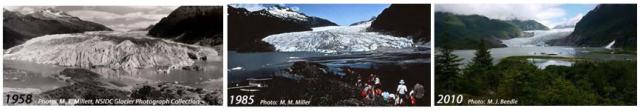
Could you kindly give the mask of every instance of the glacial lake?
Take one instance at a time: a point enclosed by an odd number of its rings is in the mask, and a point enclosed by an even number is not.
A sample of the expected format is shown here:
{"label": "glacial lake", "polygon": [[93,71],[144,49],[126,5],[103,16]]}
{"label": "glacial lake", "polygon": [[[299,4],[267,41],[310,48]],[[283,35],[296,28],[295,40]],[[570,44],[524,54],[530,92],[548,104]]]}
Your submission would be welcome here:
{"label": "glacial lake", "polygon": [[[183,70],[173,70],[168,73],[162,73],[153,68],[141,69],[135,73],[127,73],[116,69],[102,68],[92,68],[91,70],[102,75],[106,79],[126,84],[126,88],[130,88],[136,85],[146,83],[174,82],[193,87],[202,88],[211,90],[216,89],[222,89],[223,78],[222,77],[222,61],[210,61],[202,62],[195,62],[203,69],[199,71]],[[3,83],[4,93],[12,91],[24,93],[38,93],[69,85],[70,84],[58,79],[54,78],[54,76],[66,68],[72,68],[48,64],[38,64],[30,62],[11,60],[3,60],[4,69],[3,76],[4,78]]]}
{"label": "glacial lake", "polygon": [[[489,50],[493,58],[493,63],[496,64],[504,58],[512,56],[540,56],[563,57],[570,57],[583,58],[595,60],[636,60],[636,55],[628,54],[618,54],[596,53],[599,52],[608,51],[609,49],[602,48],[596,47],[572,47],[552,46],[547,47],[511,47],[497,48],[493,48]],[[569,66],[568,62],[572,64],[574,62],[564,60],[552,59],[536,59],[533,64],[542,67],[540,66],[557,65]],[[458,56],[463,59],[462,63],[465,64],[469,63],[474,56],[475,58],[475,50],[455,50],[451,53]]]}
{"label": "glacial lake", "polygon": [[346,67],[353,68],[356,72],[365,73],[374,73],[381,76],[381,81],[388,83],[394,83],[384,87],[395,87],[396,83],[401,79],[405,79],[410,84],[414,84],[417,82],[425,82],[421,85],[428,85],[429,77],[429,71],[431,62],[429,51],[404,51],[398,50],[395,52],[365,52],[343,53],[339,54],[335,53],[305,52],[267,52],[245,53],[241,53],[230,51],[228,56],[229,60],[228,73],[229,86],[234,86],[235,83],[240,83],[251,78],[268,78],[279,71],[285,70],[297,61],[309,61],[319,63],[328,66],[328,70],[340,77],[344,75],[343,70]]}

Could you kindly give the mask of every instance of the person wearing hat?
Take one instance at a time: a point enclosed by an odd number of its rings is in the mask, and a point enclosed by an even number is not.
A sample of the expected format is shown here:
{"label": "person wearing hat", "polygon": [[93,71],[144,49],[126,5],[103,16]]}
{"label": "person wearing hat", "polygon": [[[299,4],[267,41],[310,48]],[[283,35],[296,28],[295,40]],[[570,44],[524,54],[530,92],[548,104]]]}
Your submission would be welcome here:
{"label": "person wearing hat", "polygon": [[405,84],[404,80],[401,79],[397,88],[398,98],[400,98],[400,103],[404,103],[403,99],[405,98],[406,93],[408,90]]}

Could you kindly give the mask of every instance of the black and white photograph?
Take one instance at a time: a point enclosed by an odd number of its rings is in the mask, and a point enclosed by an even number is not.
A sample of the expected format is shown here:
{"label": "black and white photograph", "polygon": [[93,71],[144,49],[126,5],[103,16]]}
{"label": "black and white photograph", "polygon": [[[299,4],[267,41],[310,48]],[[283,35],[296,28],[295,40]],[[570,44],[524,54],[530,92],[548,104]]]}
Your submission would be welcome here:
{"label": "black and white photograph", "polygon": [[3,95],[5,99],[4,105],[223,105],[223,87],[223,6],[3,6]]}

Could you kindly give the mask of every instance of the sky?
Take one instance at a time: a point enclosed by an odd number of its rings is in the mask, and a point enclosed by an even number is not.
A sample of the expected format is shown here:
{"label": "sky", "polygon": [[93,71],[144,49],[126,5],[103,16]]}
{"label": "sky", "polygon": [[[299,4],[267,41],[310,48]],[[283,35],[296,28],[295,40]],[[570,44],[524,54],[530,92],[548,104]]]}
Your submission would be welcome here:
{"label": "sky", "polygon": [[22,12],[23,14],[32,13],[33,11],[45,8],[52,8],[58,10],[63,11],[70,15],[78,17],[83,20],[95,22],[106,26],[112,29],[119,31],[125,31],[135,29],[145,28],[151,25],[157,23],[161,19],[169,15],[177,6],[14,6],[10,7],[4,7],[8,10]]}
{"label": "sky", "polygon": [[440,4],[435,6],[435,11],[442,12],[448,12],[465,15],[476,14],[486,16],[490,18],[506,20],[511,19],[531,20],[535,20],[550,28],[563,24],[573,24],[577,23],[580,19],[598,4]]}
{"label": "sky", "polygon": [[[339,25],[349,25],[353,23],[361,21],[368,20],[375,16],[379,15],[385,8],[389,7],[389,4],[275,4],[278,5],[283,5],[290,8],[295,9],[309,16],[314,16],[322,18],[327,19]],[[255,11],[267,8],[273,5],[265,4],[234,4],[231,6],[237,7],[241,7],[245,8],[250,11]]]}

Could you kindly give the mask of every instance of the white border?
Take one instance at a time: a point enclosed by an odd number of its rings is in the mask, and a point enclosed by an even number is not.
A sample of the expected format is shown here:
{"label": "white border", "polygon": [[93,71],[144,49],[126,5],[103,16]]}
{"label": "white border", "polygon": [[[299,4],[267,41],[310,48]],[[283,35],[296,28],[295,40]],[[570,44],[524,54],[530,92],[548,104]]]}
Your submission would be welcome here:
{"label": "white border", "polygon": [[[480,111],[488,111],[505,110],[510,111],[514,110],[525,111],[538,111],[542,110],[559,111],[572,111],[576,110],[587,111],[635,111],[640,110],[639,106],[434,106],[432,95],[432,107],[226,107],[227,91],[224,89],[225,103],[223,106],[1,106],[2,111],[76,111],[86,111],[90,110],[107,111],[180,111],[188,110],[195,111],[223,110],[228,111],[255,111],[259,110],[266,111],[298,110],[317,111],[322,111],[335,110],[340,111],[351,110],[384,111],[398,110],[405,111],[429,111],[433,110],[444,111],[465,111],[469,110]],[[297,3],[342,4],[359,4],[382,3],[426,3],[431,4],[432,9],[439,4],[461,3],[464,4],[470,3],[475,4],[533,4],[559,3],[568,4],[617,3],[633,3],[638,4],[639,0],[1,0],[0,6],[27,6],[50,5],[79,6],[77,5],[100,6],[165,6],[188,5],[225,5],[225,13],[226,15],[226,4],[241,3],[282,3],[293,4]],[[223,87],[227,89],[227,56],[228,50],[224,52],[223,72],[225,77]],[[434,77],[433,72],[434,66],[431,64],[431,96],[434,92]],[[227,47],[227,33],[224,34],[225,50]],[[431,25],[432,38],[434,32],[433,19],[431,19]],[[227,27],[227,19],[225,15],[224,19],[224,27]],[[223,28],[226,33],[227,28]],[[433,48],[435,43],[431,43]],[[433,58],[433,51],[431,57]]]}

